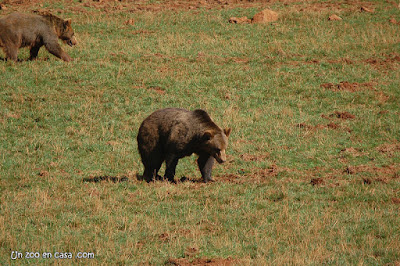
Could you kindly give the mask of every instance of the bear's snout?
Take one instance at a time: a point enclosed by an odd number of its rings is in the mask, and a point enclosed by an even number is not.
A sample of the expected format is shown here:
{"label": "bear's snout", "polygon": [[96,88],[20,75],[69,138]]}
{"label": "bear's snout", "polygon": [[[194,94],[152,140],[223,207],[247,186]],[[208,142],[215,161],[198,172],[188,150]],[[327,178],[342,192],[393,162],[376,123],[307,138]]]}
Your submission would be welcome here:
{"label": "bear's snout", "polygon": [[217,161],[217,162],[221,164],[225,162],[226,160],[226,155],[225,150],[221,150],[221,151],[215,154],[214,157]]}
{"label": "bear's snout", "polygon": [[72,47],[72,46],[77,44],[77,41],[75,37],[73,36],[72,38],[67,41],[67,44]]}

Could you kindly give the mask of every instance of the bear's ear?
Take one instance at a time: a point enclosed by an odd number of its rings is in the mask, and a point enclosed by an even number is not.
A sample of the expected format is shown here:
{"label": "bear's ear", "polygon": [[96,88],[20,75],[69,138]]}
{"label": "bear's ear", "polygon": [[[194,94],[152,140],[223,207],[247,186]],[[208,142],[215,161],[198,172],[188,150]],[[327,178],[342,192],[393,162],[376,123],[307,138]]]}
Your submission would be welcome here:
{"label": "bear's ear", "polygon": [[67,26],[70,26],[72,21],[71,18],[66,19],[64,20],[64,24]]}
{"label": "bear's ear", "polygon": [[207,141],[211,139],[213,137],[213,133],[212,132],[208,130],[209,131],[205,131],[202,137],[203,142],[204,141]]}
{"label": "bear's ear", "polygon": [[231,128],[228,128],[224,129],[224,132],[227,137],[229,137],[229,136],[231,132]]}

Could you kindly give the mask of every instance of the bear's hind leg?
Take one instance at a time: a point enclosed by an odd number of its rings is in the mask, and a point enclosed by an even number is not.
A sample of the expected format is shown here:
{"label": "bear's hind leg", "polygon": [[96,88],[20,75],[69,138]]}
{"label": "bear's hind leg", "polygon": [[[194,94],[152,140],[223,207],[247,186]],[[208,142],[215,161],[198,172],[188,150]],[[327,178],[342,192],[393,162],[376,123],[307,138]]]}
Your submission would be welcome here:
{"label": "bear's hind leg", "polygon": [[145,169],[143,175],[144,179],[149,183],[149,182],[153,181],[154,177],[158,178],[158,172],[161,167],[163,160],[163,159],[159,153],[155,152],[153,152],[149,157],[148,155],[146,160],[142,160],[144,164]]}
{"label": "bear's hind leg", "polygon": [[149,167],[150,168],[145,168],[143,175],[143,177],[147,183],[149,183],[154,180],[153,179],[155,170],[156,169],[153,169]]}
{"label": "bear's hind leg", "polygon": [[199,168],[200,171],[204,182],[206,183],[209,181],[213,181],[213,179],[211,177],[212,170],[215,160],[212,156],[204,155],[200,155],[197,161]]}
{"label": "bear's hind leg", "polygon": [[167,178],[170,182],[175,183],[174,177],[175,175],[176,168],[179,158],[175,155],[168,155],[166,159],[166,167],[165,174],[164,178]]}
{"label": "bear's hind leg", "polygon": [[37,58],[38,53],[41,46],[34,46],[32,47],[31,47],[30,51],[30,55],[29,60],[33,60]]}

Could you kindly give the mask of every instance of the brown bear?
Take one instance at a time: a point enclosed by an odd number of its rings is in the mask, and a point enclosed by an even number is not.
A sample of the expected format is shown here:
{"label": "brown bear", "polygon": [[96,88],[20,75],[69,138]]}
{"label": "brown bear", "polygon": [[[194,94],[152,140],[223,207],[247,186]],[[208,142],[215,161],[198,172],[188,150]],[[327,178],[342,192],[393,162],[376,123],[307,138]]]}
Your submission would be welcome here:
{"label": "brown bear", "polygon": [[212,169],[215,159],[218,163],[222,163],[226,161],[226,150],[231,129],[222,129],[215,124],[205,110],[199,110],[189,111],[184,109],[172,108],[157,110],[145,119],[140,126],[137,138],[139,152],[144,166],[143,178],[148,182],[152,181],[157,174],[164,160],[166,163],[165,178],[174,183],[175,170],[179,159],[190,155],[194,153],[200,156],[197,161],[204,182],[212,181],[211,176]]}
{"label": "brown bear", "polygon": [[30,47],[30,55],[29,60],[34,60],[37,56],[40,48],[44,45],[49,52],[59,58],[65,61],[70,61],[73,59],[65,52],[64,52],[58,42],[58,38],[67,44],[71,46],[75,45],[77,42],[74,36],[74,32],[71,26],[71,19],[64,20],[47,12],[39,12],[36,14],[13,13],[0,19],[0,47],[2,47],[7,59],[17,61],[18,49],[22,47]]}

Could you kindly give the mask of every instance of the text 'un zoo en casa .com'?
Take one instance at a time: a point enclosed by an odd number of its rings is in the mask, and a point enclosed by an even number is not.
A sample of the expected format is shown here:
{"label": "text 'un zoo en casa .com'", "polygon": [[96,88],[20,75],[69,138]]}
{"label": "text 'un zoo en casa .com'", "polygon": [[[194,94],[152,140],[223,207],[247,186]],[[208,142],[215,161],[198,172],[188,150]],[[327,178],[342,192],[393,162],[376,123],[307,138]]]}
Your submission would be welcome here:
{"label": "text 'un zoo en casa .com'", "polygon": [[23,259],[53,259],[51,258],[58,259],[92,259],[96,258],[93,252],[78,252],[74,255],[73,253],[69,252],[27,252],[11,251],[11,258],[12,260]]}

